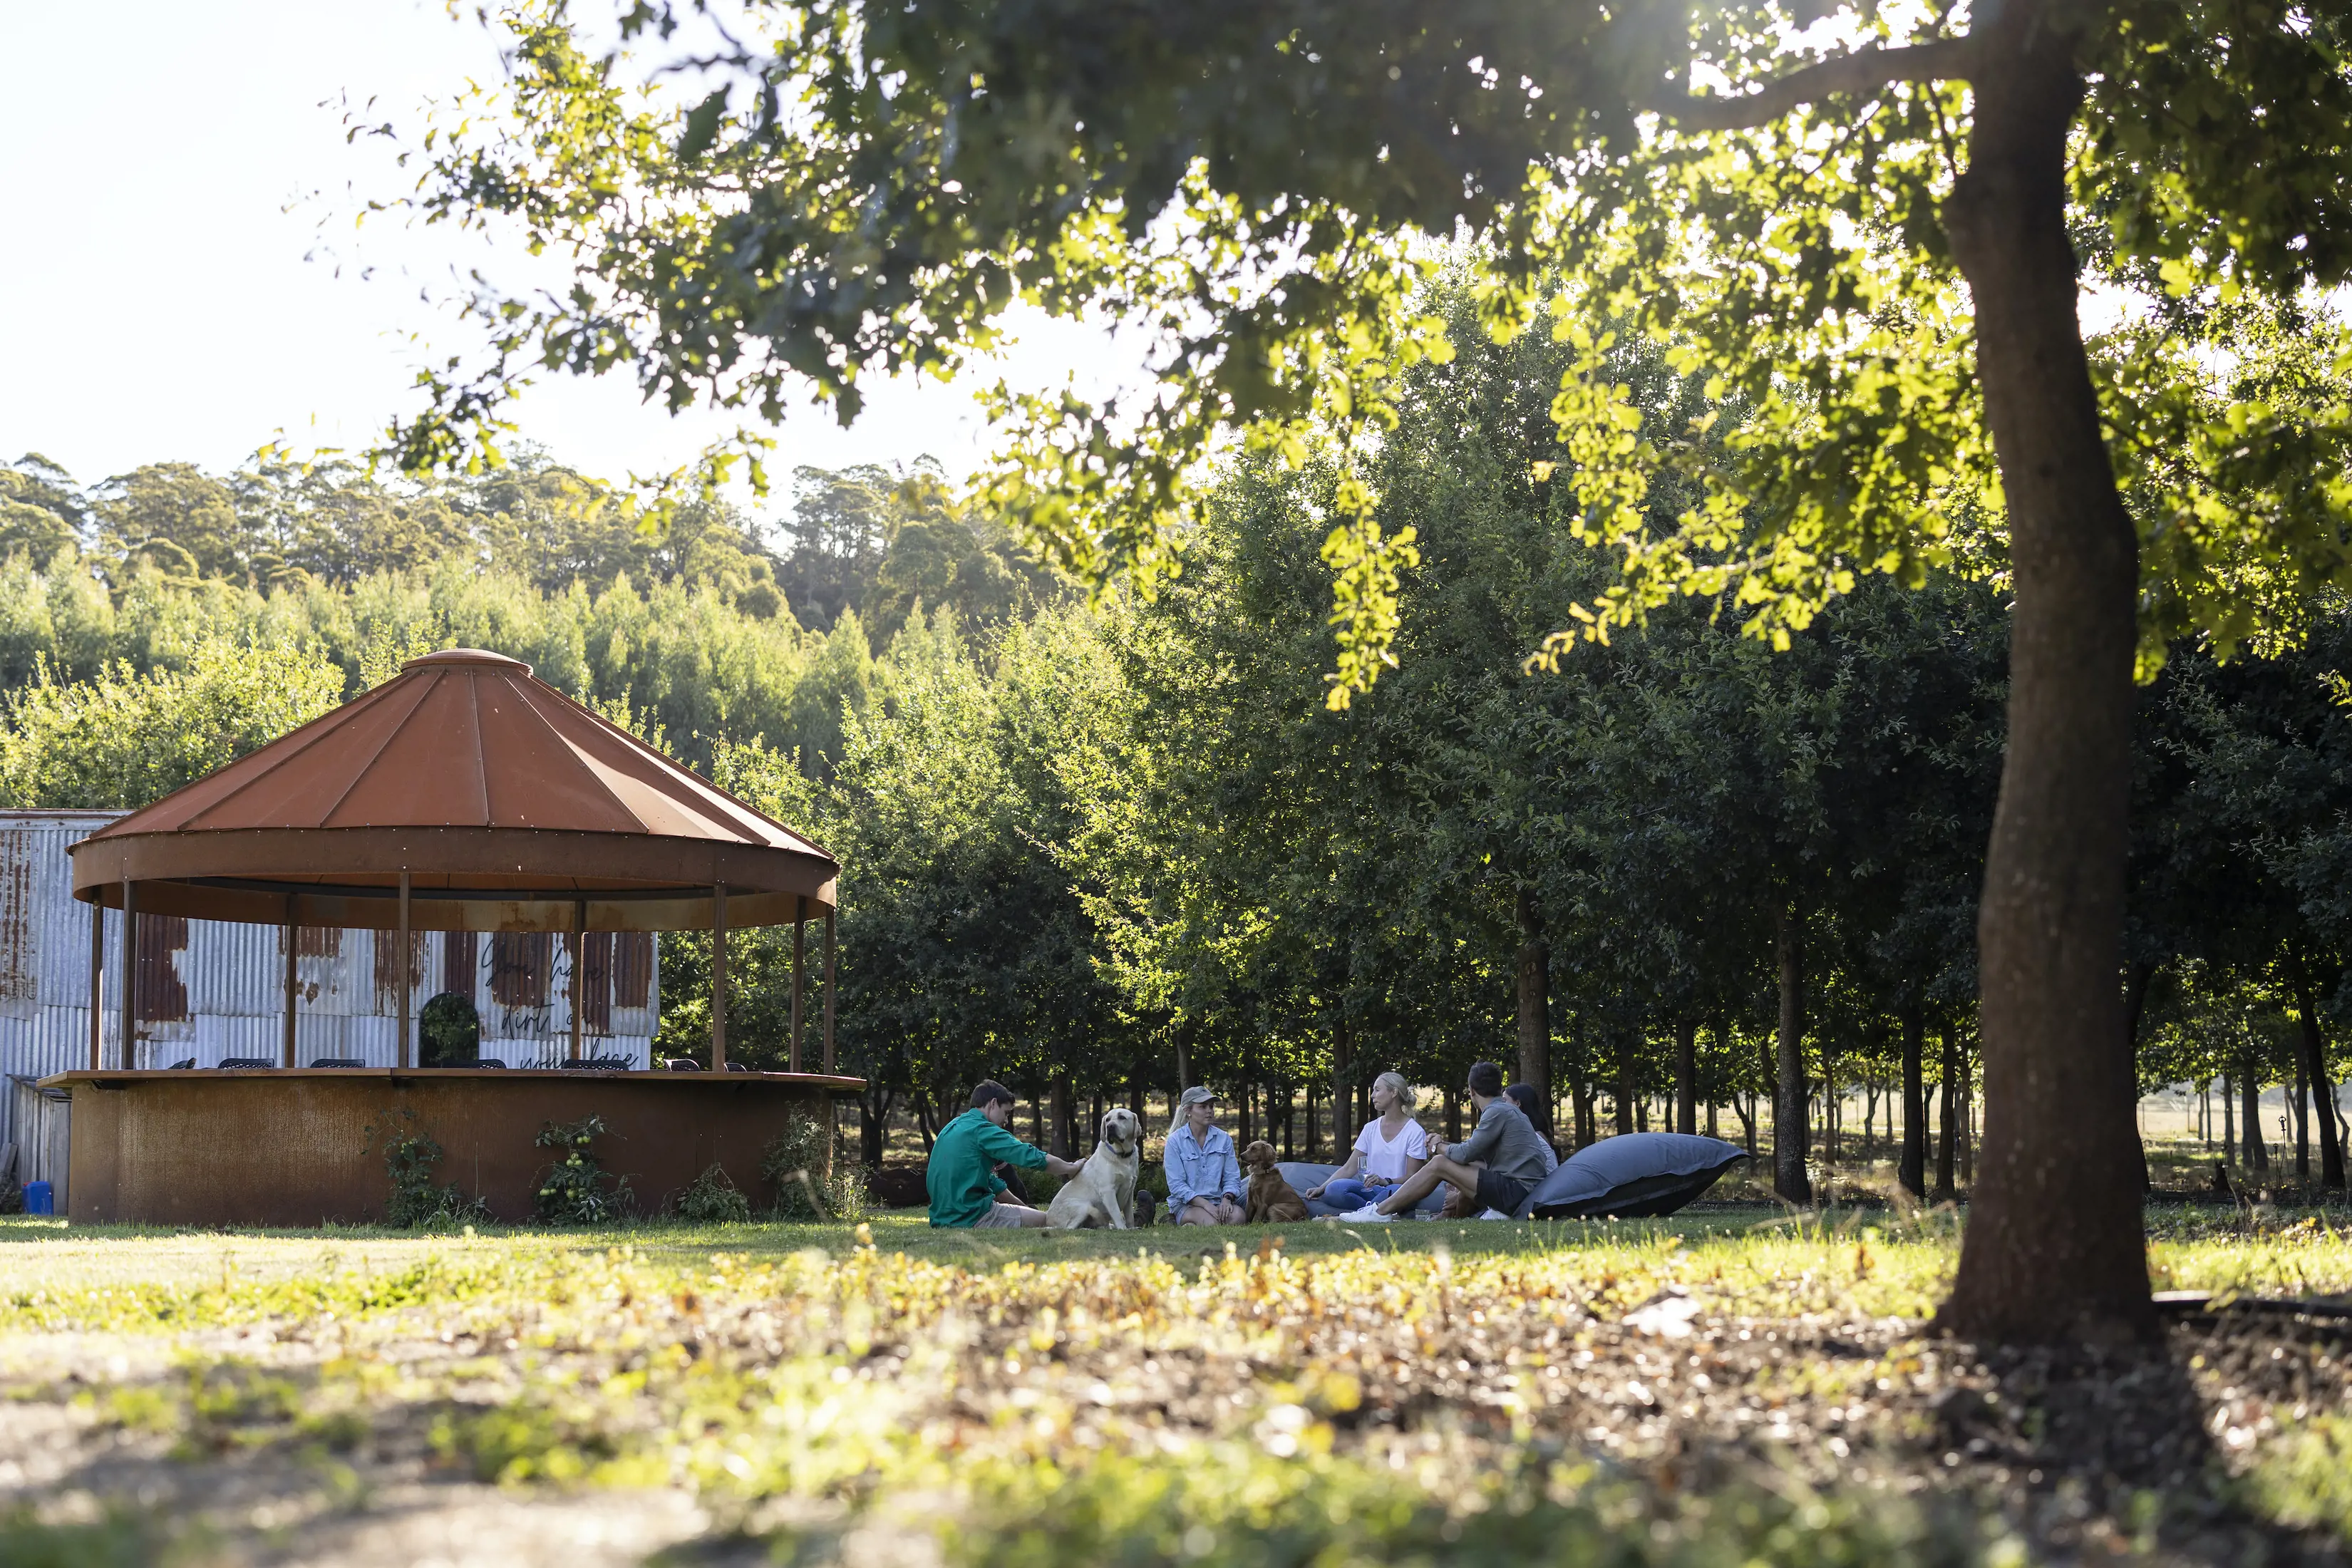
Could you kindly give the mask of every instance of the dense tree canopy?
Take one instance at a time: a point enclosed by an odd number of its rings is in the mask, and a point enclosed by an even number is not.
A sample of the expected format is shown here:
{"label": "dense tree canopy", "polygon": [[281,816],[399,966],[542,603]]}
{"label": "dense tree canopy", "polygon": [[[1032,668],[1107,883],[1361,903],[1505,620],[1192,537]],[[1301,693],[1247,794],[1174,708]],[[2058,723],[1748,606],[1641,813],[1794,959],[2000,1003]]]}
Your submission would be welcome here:
{"label": "dense tree canopy", "polygon": [[[1112,403],[1004,396],[1012,437],[988,493],[1082,577],[1153,583],[1178,552],[1207,455],[1226,435],[1332,472],[1318,505],[1336,599],[1335,707],[1369,689],[1402,635],[1395,594],[1419,535],[1384,522],[1374,471],[1403,375],[1456,344],[1414,289],[1442,242],[1469,241],[1483,323],[1504,339],[1549,315],[1576,354],[1551,408],[1559,450],[1535,462],[1576,492],[1564,531],[1612,552],[1613,571],[1553,629],[1599,638],[1686,594],[1715,599],[1780,646],[1869,573],[1921,586],[1945,567],[1995,564],[2014,585],[2004,777],[1990,834],[1978,949],[1989,1104],[1987,1176],[1948,1314],[1958,1330],[2008,1339],[2155,1331],[2127,1156],[2126,1006],[2112,979],[2123,934],[2134,672],[2151,673],[2178,636],[2294,632],[2313,593],[2352,585],[2346,330],[2319,295],[2352,278],[2352,58],[2337,11],[2252,0],[2012,0],[1997,6],[1822,5],[1213,4],[1166,9],[1060,1],[876,7],[848,0],[773,0],[701,48],[699,6],[623,7],[623,39],[677,52],[699,100],[647,95],[643,68],[581,38],[563,0],[522,0],[501,10],[514,71],[423,141],[415,207],[435,220],[510,222],[581,262],[569,293],[474,300],[497,350],[394,433],[410,467],[440,466],[486,440],[526,367],[630,374],[673,409],[705,398],[778,418],[801,386],[855,416],[861,374],[950,369],[992,342],[1013,302],[1109,312],[1159,334],[1158,387]],[[1662,348],[1707,391],[1706,422],[1658,431],[1611,357],[1627,333]],[[2078,311],[2086,272],[2126,302],[2120,328],[2085,344]]]}
{"label": "dense tree canopy", "polygon": [[[1323,539],[1344,463],[1241,453],[1219,472],[1181,574],[1153,597],[1065,595],[996,522],[952,507],[923,468],[802,474],[788,521],[713,519],[704,554],[549,519],[494,524],[452,502],[443,553],[352,577],[176,568],[100,531],[114,485],[84,490],[45,464],[5,470],[62,533],[0,563],[0,783],[12,805],[133,805],[270,737],[426,647],[463,642],[511,652],[825,844],[843,858],[841,1048],[868,1077],[868,1155],[899,1110],[934,1129],[982,1074],[1034,1096],[1066,1144],[1081,1102],[1209,1078],[1246,1104],[1247,1127],[1305,1154],[1360,1117],[1370,1078],[1391,1067],[1444,1089],[1484,1057],[1545,1088],[1563,1142],[1696,1117],[1772,1154],[1791,1196],[1819,1179],[1850,1089],[1903,1139],[1903,1180],[1925,1195],[1967,1181],[1982,1042],[1973,916],[2004,744],[2009,606],[1997,561],[1933,568],[1916,589],[1867,580],[1772,648],[1691,598],[1656,606],[1642,628],[1527,658],[1565,615],[1617,579],[1612,556],[1577,537],[1549,406],[1576,344],[1484,331],[1472,279],[1454,278],[1417,301],[1453,340],[1396,381],[1394,426],[1366,461],[1384,526],[1419,540],[1396,629],[1399,667],[1344,712],[1325,702]],[[2343,676],[2352,607],[2325,595],[2304,602],[2301,641],[2177,652],[2137,704],[2129,939],[2115,980],[2131,1017],[2139,1084],[2307,1085],[2315,1176],[2341,1180],[2330,1041],[2351,1013],[2352,922],[2342,892],[2352,788]],[[734,1054],[779,1060],[789,1005],[787,942],[746,932],[735,951]],[[1611,351],[1640,439],[1664,440],[1717,399],[1664,354],[1630,342]],[[709,1022],[709,943],[688,936],[663,944],[664,1049],[695,1050]],[[313,559],[333,559],[375,514],[320,492]],[[230,559],[257,559],[256,485],[194,475],[241,504]],[[604,492],[583,477],[548,476],[502,490],[509,505]],[[525,536],[551,542],[551,562],[497,552]],[[383,491],[415,516],[434,487]],[[1668,479],[1646,502],[1664,516],[1682,502]]]}

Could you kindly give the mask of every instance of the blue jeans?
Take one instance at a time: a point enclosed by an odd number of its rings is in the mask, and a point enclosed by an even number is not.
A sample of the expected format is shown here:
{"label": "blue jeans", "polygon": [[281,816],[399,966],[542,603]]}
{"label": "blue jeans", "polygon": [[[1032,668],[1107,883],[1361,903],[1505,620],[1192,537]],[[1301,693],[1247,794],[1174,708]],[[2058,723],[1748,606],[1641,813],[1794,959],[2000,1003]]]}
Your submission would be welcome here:
{"label": "blue jeans", "polygon": [[1394,1190],[1400,1184],[1393,1182],[1369,1183],[1363,1178],[1349,1177],[1332,1180],[1325,1187],[1322,1201],[1349,1212],[1370,1204],[1376,1204]]}

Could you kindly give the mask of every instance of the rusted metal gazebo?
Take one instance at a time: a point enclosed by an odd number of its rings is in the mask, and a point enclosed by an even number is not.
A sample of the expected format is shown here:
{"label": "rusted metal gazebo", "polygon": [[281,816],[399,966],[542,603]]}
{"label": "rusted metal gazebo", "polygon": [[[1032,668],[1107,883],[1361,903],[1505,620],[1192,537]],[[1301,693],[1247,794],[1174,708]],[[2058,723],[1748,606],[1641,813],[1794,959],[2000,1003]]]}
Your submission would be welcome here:
{"label": "rusted metal gazebo", "polygon": [[[92,905],[90,1068],[50,1080],[96,1099],[76,1108],[69,1194],[74,1217],[288,1223],[366,1215],[383,1177],[352,1163],[370,1117],[419,1114],[420,1095],[458,1138],[472,1137],[484,1194],[505,1218],[526,1213],[536,1162],[528,1136],[560,1101],[613,1105],[606,1121],[652,1164],[648,1184],[704,1168],[713,1147],[731,1142],[734,1163],[755,1158],[761,1131],[807,1100],[830,1121],[830,1096],[863,1087],[834,1073],[835,859],[815,844],[707,783],[497,653],[457,649],[410,661],[395,679],[72,846],[74,896]],[[571,1064],[581,1061],[580,953],[586,932],[686,930],[714,933],[709,1072],[550,1072],[418,1068],[412,1011],[418,931],[561,933],[572,960]],[[270,1072],[103,1069],[100,1060],[105,910],[122,910],[121,1040],[132,1040],[137,921],[149,914],[279,925],[286,931],[286,1019],[282,1061]],[[394,1068],[299,1068],[295,1056],[297,927],[370,928],[395,934],[400,1045]],[[794,926],[787,1072],[750,1074],[727,1059],[728,933],[734,926]],[[807,925],[823,925],[821,1071],[803,1072]],[[284,1200],[226,1202],[238,1165],[270,1164]],[[728,1173],[747,1192],[758,1184],[749,1168]]]}

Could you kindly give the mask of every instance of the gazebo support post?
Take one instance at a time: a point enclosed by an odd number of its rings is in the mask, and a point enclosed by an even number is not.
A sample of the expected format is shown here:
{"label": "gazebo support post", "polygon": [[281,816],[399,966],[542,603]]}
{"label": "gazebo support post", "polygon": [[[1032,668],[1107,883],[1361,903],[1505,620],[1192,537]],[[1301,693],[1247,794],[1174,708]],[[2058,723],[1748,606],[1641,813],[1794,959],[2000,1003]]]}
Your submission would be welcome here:
{"label": "gazebo support post", "polygon": [[394,1066],[404,1069],[415,1065],[412,1049],[411,1012],[412,962],[413,949],[411,913],[411,873],[404,868],[399,876],[398,943],[396,966],[398,999],[398,1041]]}
{"label": "gazebo support post", "polygon": [[835,1070],[835,910],[827,908],[824,923],[824,1006],[822,1030],[823,1070],[830,1075]]}
{"label": "gazebo support post", "polygon": [[710,1071],[720,1072],[726,1069],[727,997],[727,931],[726,910],[727,896],[725,884],[714,884],[714,910],[712,944],[711,1052]]}
{"label": "gazebo support post", "polygon": [[134,1067],[137,926],[135,883],[126,877],[122,883],[124,918],[122,940],[119,1037],[119,1056],[121,1066],[127,1070]]}
{"label": "gazebo support post", "polygon": [[92,900],[90,963],[89,969],[89,1069],[94,1072],[100,1069],[102,1047],[104,907],[102,900]]}
{"label": "gazebo support post", "polygon": [[796,899],[796,914],[793,950],[789,1061],[789,1070],[797,1074],[802,1069],[804,951],[805,946],[806,897],[801,896]]}
{"label": "gazebo support post", "polygon": [[284,996],[282,1028],[282,1066],[289,1069],[297,1066],[297,953],[299,928],[295,921],[293,900],[289,898],[287,904],[287,919],[283,928],[285,959],[283,982]]}
{"label": "gazebo support post", "polygon": [[582,971],[584,955],[584,904],[574,903],[572,929],[569,935],[570,974],[568,991],[570,1059],[576,1062],[581,1059],[583,1052]]}

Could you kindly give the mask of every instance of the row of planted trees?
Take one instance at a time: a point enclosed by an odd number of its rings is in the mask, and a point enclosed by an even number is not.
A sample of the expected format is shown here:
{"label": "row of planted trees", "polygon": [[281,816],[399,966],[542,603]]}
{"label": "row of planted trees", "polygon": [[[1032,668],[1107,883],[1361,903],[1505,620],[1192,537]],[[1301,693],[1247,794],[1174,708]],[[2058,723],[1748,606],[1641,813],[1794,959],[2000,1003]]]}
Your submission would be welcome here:
{"label": "row of planted trees", "polygon": [[[1778,1189],[1806,1198],[1813,1158],[1853,1147],[1843,1089],[1883,1089],[1903,1180],[1922,1193],[1966,1182],[1976,1085],[1976,906],[2005,735],[2008,584],[1990,537],[1915,586],[1866,579],[1777,649],[1738,636],[1708,599],[1670,603],[1638,634],[1528,658],[1613,578],[1614,563],[1575,540],[1549,414],[1563,353],[1537,335],[1497,348],[1444,292],[1456,353],[1411,371],[1372,465],[1387,531],[1413,531],[1394,669],[1344,713],[1325,704],[1331,468],[1248,458],[1228,468],[1173,582],[1087,606],[979,522],[882,475],[803,475],[791,549],[744,578],[761,535],[734,524],[652,551],[599,509],[505,495],[370,502],[349,475],[305,502],[302,529],[352,528],[357,544],[310,543],[319,561],[360,560],[394,513],[450,532],[448,552],[358,575],[255,576],[278,511],[247,500],[242,523],[149,476],[97,495],[45,563],[21,548],[0,571],[0,658],[11,685],[0,777],[16,805],[133,805],[304,719],[425,646],[467,643],[517,654],[828,845],[844,861],[842,1044],[868,1074],[867,1156],[895,1117],[929,1134],[983,1075],[1034,1092],[1047,1141],[1076,1148],[1097,1106],[1207,1079],[1233,1096],[1241,1130],[1320,1154],[1369,1113],[1369,1083],[1384,1069],[1445,1090],[1483,1057],[1540,1086],[1563,1143],[1653,1125],[1713,1126],[1772,1153]],[[2331,1051],[2352,943],[2352,725],[2342,705],[2352,611],[2335,599],[2311,605],[2303,644],[2225,663],[2183,651],[2138,697],[2129,931],[2115,968],[2140,1086],[2228,1079],[2237,1095],[2296,1085],[2303,1167],[2342,1184]],[[664,947],[665,1030],[681,1048],[707,1026],[708,943]],[[1614,365],[1662,438],[1705,407],[1700,392],[1639,353]],[[744,938],[740,1033],[781,1039],[782,952]],[[173,574],[141,540],[218,525],[238,576]],[[598,569],[540,582],[498,553],[542,534]],[[9,506],[73,521],[61,479],[18,468]]]}
{"label": "row of planted trees", "polygon": [[[1923,1194],[1964,1182],[1975,1096],[1975,910],[2003,746],[2008,602],[1997,552],[1907,586],[1865,581],[1779,649],[1738,636],[1706,599],[1669,604],[1641,634],[1568,649],[1547,669],[1527,657],[1611,579],[1612,563],[1573,541],[1547,412],[1562,361],[1547,342],[1493,346],[1458,310],[1452,362],[1415,368],[1376,463],[1386,529],[1415,531],[1394,669],[1344,713],[1324,704],[1330,470],[1244,460],[1228,470],[1179,577],[1149,600],[1064,606],[982,637],[918,624],[880,657],[877,691],[824,784],[757,746],[721,752],[720,778],[815,829],[844,859],[845,1038],[870,1071],[868,1156],[893,1112],[934,1128],[978,1076],[1034,1090],[1050,1142],[1077,1147],[1095,1106],[1207,1079],[1234,1097],[1239,1127],[1310,1154],[1369,1114],[1369,1082],[1386,1068],[1444,1089],[1485,1057],[1542,1086],[1563,1143],[1658,1123],[1721,1127],[1771,1151],[1782,1195],[1811,1195],[1810,1158],[1853,1138],[1823,1085],[1885,1085],[1902,1179]],[[2351,728],[2331,677],[2352,649],[2352,612],[2316,605],[2305,647],[2274,658],[2180,655],[2139,697],[2130,943],[2116,963],[2141,1086],[2227,1075],[2241,1088],[2302,1081],[2309,1104],[2333,1103],[2329,1037],[2344,1005]],[[1697,394],[1654,362],[1629,354],[1619,368],[1660,430],[1682,426]],[[2311,1115],[2317,1175],[2342,1184],[2337,1120]],[[2222,1025],[2218,1005],[2264,1020],[2266,1034]]]}

